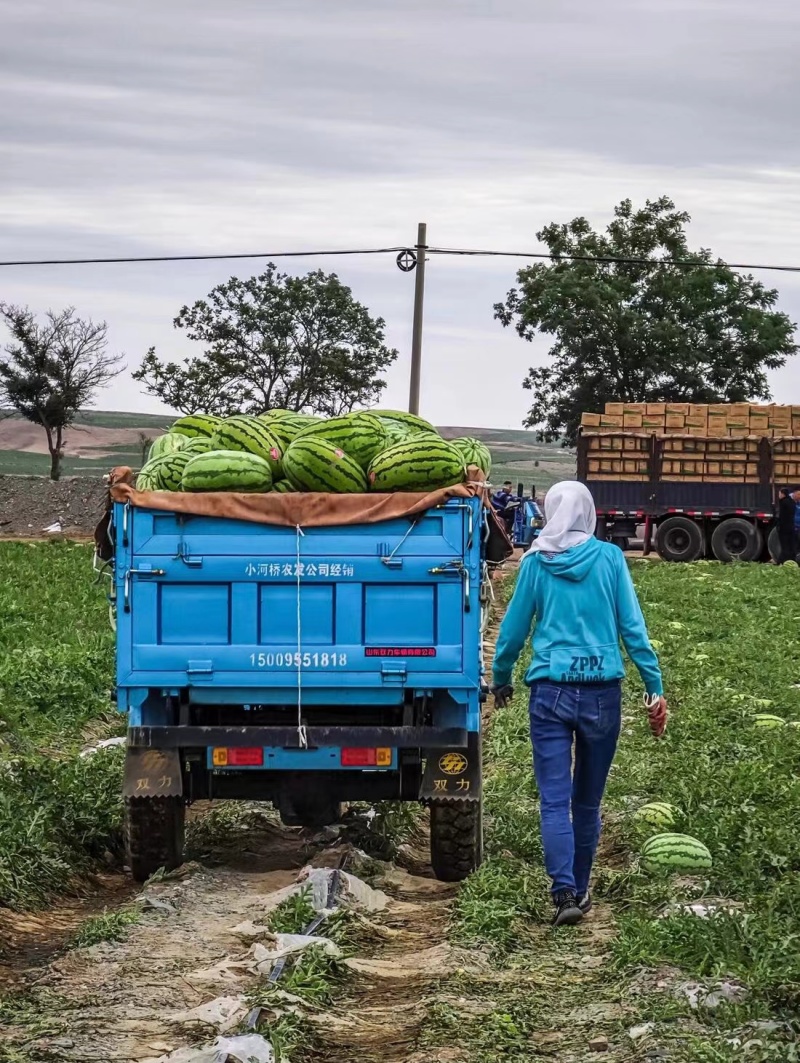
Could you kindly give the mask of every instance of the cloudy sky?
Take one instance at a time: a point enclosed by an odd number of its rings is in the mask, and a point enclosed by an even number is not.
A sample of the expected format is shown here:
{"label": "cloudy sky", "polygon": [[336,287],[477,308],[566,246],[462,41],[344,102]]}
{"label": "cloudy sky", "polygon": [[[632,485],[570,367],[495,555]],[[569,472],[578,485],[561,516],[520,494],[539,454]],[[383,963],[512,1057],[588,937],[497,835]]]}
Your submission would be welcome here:
{"label": "cloudy sky", "polygon": [[[617,201],[669,194],[694,217],[690,239],[732,261],[800,263],[799,6],[795,0],[398,0],[135,0],[0,0],[0,259],[210,253],[395,245],[414,241],[417,221],[426,220],[432,245],[536,250],[535,232],[544,224],[582,214],[602,225]],[[429,262],[421,412],[441,424],[519,427],[531,397],[520,386],[529,365],[545,357],[547,343],[527,344],[492,320],[492,306],[514,282],[514,261],[435,259]],[[171,326],[176,311],[231,275],[258,272],[257,262],[0,269],[0,300],[25,303],[38,310],[74,303],[82,315],[108,320],[112,344],[135,366],[151,343],[164,355],[182,357],[193,349]],[[401,351],[384,405],[406,405],[413,281],[387,257],[323,259],[387,325],[389,340]],[[98,399],[103,408],[158,410],[126,375]],[[781,291],[781,308],[800,321],[800,276],[762,274]],[[800,402],[800,360],[772,379],[777,400]],[[292,272],[311,268],[303,260],[281,263]]]}

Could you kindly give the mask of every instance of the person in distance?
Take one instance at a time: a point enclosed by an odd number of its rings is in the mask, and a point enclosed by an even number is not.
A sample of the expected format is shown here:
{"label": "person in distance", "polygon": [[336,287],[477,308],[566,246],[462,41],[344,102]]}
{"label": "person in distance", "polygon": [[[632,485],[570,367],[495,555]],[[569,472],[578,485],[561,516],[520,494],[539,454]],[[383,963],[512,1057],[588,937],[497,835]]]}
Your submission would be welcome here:
{"label": "person in distance", "polygon": [[601,829],[600,806],[621,728],[621,681],[624,675],[620,638],[644,680],[650,728],[655,737],[663,736],[668,716],[660,669],[624,556],[616,545],[595,539],[596,515],[593,499],[585,484],[563,480],[548,491],[545,501],[545,528],[521,560],[516,588],[499,631],[493,669],[495,705],[504,706],[513,694],[512,671],[535,623],[532,661],[524,680],[530,688],[530,724],[535,776],[540,796],[541,824],[546,869],[551,879],[555,926],[577,924],[591,908],[589,880]]}

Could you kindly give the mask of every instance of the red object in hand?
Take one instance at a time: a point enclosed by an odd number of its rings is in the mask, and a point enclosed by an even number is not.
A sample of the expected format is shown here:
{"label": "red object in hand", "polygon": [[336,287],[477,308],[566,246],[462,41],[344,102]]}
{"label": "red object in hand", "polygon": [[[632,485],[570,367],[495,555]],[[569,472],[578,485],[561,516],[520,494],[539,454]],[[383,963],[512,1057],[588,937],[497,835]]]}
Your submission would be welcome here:
{"label": "red object in hand", "polygon": [[649,726],[655,738],[659,738],[663,736],[667,725],[668,709],[666,700],[663,695],[651,699],[646,696],[645,700],[647,705]]}

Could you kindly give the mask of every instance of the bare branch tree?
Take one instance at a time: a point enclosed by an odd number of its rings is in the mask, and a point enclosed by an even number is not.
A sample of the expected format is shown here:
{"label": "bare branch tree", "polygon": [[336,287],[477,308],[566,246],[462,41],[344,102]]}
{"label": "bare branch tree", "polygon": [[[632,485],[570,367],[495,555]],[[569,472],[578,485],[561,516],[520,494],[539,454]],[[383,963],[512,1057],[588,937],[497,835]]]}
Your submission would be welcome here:
{"label": "bare branch tree", "polygon": [[92,403],[95,393],[123,371],[123,356],[108,353],[107,324],[77,317],[73,306],[56,313],[50,309],[41,325],[28,308],[0,304],[0,317],[9,329],[11,340],[0,357],[0,405],[11,408],[33,423],[41,425],[46,434],[51,461],[50,479],[59,479],[64,449],[64,430],[73,424],[78,411]]}

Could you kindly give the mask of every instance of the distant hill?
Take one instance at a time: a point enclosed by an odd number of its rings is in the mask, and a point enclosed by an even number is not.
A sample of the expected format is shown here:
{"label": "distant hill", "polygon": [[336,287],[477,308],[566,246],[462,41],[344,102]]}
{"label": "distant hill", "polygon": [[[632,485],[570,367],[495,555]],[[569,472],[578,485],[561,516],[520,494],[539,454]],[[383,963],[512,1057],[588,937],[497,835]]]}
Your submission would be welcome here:
{"label": "distant hill", "polygon": [[[174,418],[169,416],[107,411],[85,411],[77,424],[67,432],[63,475],[99,475],[113,465],[140,466],[145,444],[168,428]],[[575,477],[575,453],[556,444],[537,443],[533,432],[528,431],[454,426],[444,426],[440,430],[445,439],[468,435],[482,440],[491,450],[494,462],[491,479],[495,485],[509,479],[515,486],[522,481],[526,492],[534,485],[541,492],[559,479]],[[16,416],[0,419],[0,474],[48,475],[49,467],[45,436],[40,428]]]}

